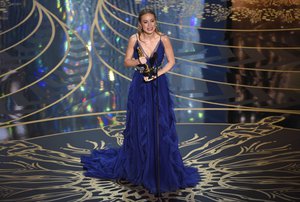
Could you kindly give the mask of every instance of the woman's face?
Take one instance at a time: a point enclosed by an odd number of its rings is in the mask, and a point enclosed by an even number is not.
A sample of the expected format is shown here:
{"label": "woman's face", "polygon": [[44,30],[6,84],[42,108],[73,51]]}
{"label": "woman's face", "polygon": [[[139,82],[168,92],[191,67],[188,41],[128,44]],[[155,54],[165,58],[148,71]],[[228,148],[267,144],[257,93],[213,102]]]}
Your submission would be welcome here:
{"label": "woman's face", "polygon": [[156,23],[155,16],[153,14],[147,13],[148,14],[144,14],[141,18],[140,24],[142,28],[143,31],[148,34],[153,34],[151,33],[155,32],[156,28]]}

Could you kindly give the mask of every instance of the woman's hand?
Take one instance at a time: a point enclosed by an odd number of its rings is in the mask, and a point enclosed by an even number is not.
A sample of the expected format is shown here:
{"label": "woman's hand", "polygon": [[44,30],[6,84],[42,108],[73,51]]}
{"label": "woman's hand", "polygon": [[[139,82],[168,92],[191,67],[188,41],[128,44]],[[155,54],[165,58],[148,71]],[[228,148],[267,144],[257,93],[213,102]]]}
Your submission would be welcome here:
{"label": "woman's hand", "polygon": [[140,64],[146,64],[147,62],[147,61],[146,57],[139,57],[138,59]]}
{"label": "woman's hand", "polygon": [[152,76],[150,79],[148,76],[144,76],[144,80],[145,82],[149,82],[157,78],[156,76]]}

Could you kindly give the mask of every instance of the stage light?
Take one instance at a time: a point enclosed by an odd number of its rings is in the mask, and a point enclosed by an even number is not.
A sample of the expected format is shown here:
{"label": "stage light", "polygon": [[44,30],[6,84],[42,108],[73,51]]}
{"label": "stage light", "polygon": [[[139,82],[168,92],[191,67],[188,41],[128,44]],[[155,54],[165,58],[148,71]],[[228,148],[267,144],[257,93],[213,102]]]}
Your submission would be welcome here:
{"label": "stage light", "polygon": [[40,81],[39,83],[38,81],[39,86],[44,87],[46,86],[46,83],[44,81]]}
{"label": "stage light", "polygon": [[109,73],[109,79],[110,81],[114,81],[115,79],[115,77],[113,71],[110,70]]}
{"label": "stage light", "polygon": [[57,0],[57,8],[60,8],[62,6],[60,4],[60,0]]}
{"label": "stage light", "polygon": [[70,6],[70,2],[68,1],[69,0],[65,1],[65,7],[68,12],[72,11],[71,10]]}
{"label": "stage light", "polygon": [[93,110],[91,104],[89,104],[86,108],[88,112],[92,112]]}
{"label": "stage light", "polygon": [[103,91],[104,89],[104,83],[102,79],[100,82],[100,89],[98,90]]}
{"label": "stage light", "polygon": [[104,123],[101,117],[97,117],[100,127],[103,127],[104,125]]}
{"label": "stage light", "polygon": [[92,47],[91,45],[91,41],[88,41],[86,46],[89,51],[91,51]]}
{"label": "stage light", "polygon": [[64,50],[66,51],[68,48],[68,43],[67,39],[64,43]]}
{"label": "stage light", "polygon": [[198,116],[201,120],[202,119],[204,115],[201,111],[200,113],[199,111]]}

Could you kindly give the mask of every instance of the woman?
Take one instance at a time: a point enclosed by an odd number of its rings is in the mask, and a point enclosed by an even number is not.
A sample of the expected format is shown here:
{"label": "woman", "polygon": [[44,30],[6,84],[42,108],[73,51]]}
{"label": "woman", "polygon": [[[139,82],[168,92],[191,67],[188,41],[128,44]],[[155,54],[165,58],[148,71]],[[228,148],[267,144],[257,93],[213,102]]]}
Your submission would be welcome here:
{"label": "woman", "polygon": [[[156,17],[155,13],[149,9],[144,9],[139,13],[138,33],[130,36],[124,62],[125,67],[137,67],[130,86],[128,98],[127,109],[126,128],[123,133],[124,137],[124,141],[122,147],[118,149],[94,150],[90,157],[82,157],[81,160],[86,170],[86,176],[97,177],[104,179],[125,179],[134,184],[142,185],[152,193],[157,194],[164,192],[174,191],[178,189],[196,185],[200,179],[197,169],[184,166],[178,147],[178,140],[175,125],[175,117],[173,109],[173,104],[170,95],[167,80],[165,73],[169,71],[175,64],[174,53],[169,38],[158,31]],[[165,55],[167,59],[167,63],[162,67],[161,66]]]}

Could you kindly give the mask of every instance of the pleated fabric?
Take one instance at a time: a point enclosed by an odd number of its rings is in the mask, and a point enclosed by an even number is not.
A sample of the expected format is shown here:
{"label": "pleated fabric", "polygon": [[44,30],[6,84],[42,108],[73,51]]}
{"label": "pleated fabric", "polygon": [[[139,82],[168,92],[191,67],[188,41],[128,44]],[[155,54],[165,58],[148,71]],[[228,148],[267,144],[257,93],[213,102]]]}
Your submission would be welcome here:
{"label": "pleated fabric", "polygon": [[[89,156],[82,156],[81,161],[85,170],[85,175],[89,177],[95,177],[103,179],[124,179],[136,185],[143,185],[152,194],[175,191],[178,189],[195,186],[200,180],[200,176],[196,168],[184,166],[178,146],[178,138],[175,125],[176,121],[169,89],[166,75],[163,75],[150,82],[144,82],[142,73],[135,70],[129,90],[127,106],[126,127],[123,132],[124,138],[123,145],[119,148],[112,148],[100,150],[93,150]],[[162,42],[160,41],[156,49],[158,66],[161,64],[164,57],[164,47]],[[140,43],[136,43],[134,57],[138,57],[136,49]]]}

